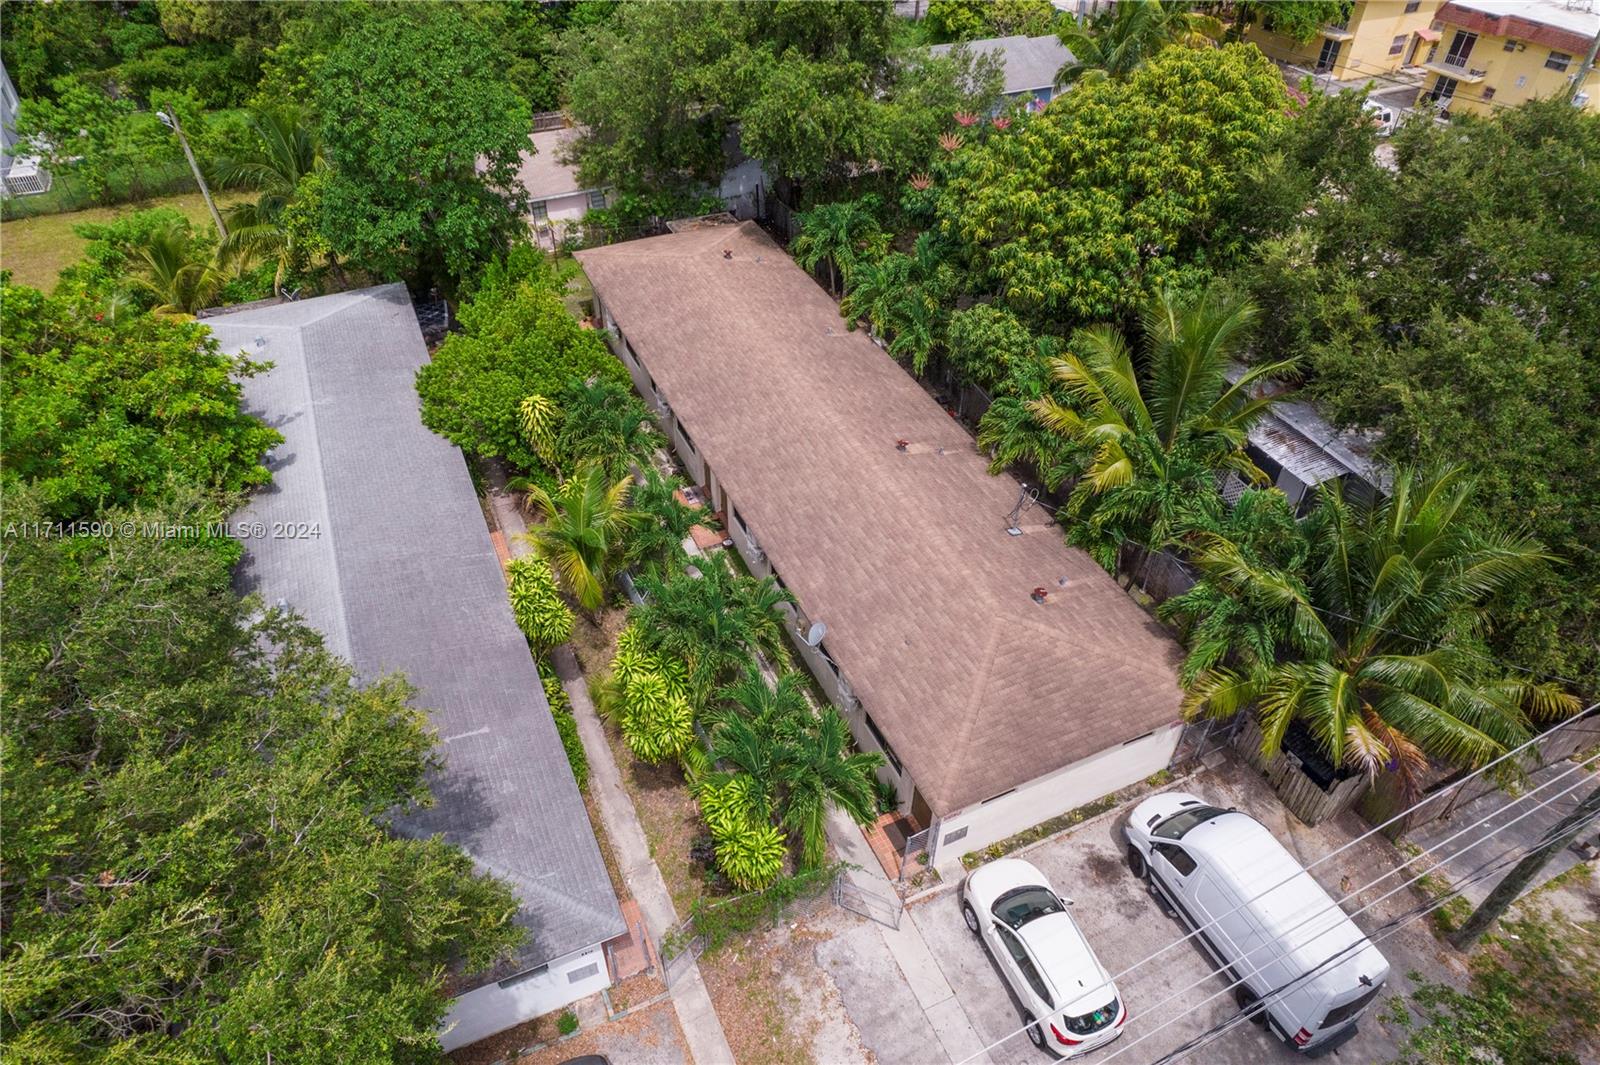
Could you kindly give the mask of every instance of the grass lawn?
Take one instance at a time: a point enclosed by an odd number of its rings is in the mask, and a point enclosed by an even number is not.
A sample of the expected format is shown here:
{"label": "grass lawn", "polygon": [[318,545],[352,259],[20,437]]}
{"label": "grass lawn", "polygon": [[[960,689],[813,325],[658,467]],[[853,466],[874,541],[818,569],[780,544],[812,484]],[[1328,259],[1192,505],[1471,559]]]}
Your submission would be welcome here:
{"label": "grass lawn", "polygon": [[[48,291],[53,289],[60,271],[80,258],[86,241],[73,232],[73,226],[87,222],[108,222],[132,212],[163,206],[173,206],[194,222],[209,222],[209,217],[200,193],[195,192],[138,202],[0,222],[0,268],[11,271],[13,281]],[[219,199],[219,205],[228,205],[243,197],[241,193],[224,193]]]}

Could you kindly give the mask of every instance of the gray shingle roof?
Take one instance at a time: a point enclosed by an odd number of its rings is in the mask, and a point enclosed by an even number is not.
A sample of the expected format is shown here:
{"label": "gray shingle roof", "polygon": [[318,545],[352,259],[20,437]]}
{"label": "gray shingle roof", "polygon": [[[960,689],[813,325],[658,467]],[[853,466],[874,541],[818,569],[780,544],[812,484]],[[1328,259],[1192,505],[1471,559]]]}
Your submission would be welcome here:
{"label": "gray shingle roof", "polygon": [[[585,810],[555,729],[532,657],[511,615],[502,572],[461,452],[421,424],[413,377],[428,355],[404,285],[391,285],[291,303],[247,309],[206,320],[224,349],[275,363],[270,371],[244,382],[245,406],[285,434],[269,461],[275,480],[238,514],[238,523],[265,522],[269,535],[248,538],[239,581],[270,604],[283,601],[326,635],[329,648],[351,660],[364,679],[402,670],[418,690],[414,702],[429,711],[445,765],[431,780],[437,805],[398,820],[397,831],[418,839],[438,834],[466,849],[479,867],[512,883],[523,904],[518,919],[531,933],[518,957],[489,976],[525,970],[620,934],[625,926]],[[271,535],[277,522],[290,523],[300,535]]]}
{"label": "gray shingle roof", "polygon": [[952,44],[938,45],[929,49],[933,55],[943,55],[962,45],[978,55],[998,54],[1004,65],[1004,95],[1011,95],[1051,88],[1059,68],[1073,60],[1073,55],[1054,35],[1034,37],[1016,35],[1005,37],[967,41],[964,45]]}
{"label": "gray shingle roof", "polygon": [[[828,624],[826,647],[936,813],[944,816],[1179,719],[1177,644],[1084,553],[1068,547],[1047,513],[1035,507],[1022,518],[1023,536],[1004,531],[1021,489],[1010,476],[990,476],[968,433],[861,331],[849,332],[828,295],[752,222],[627,242],[577,253],[598,295],[712,469],[734,507],[811,620]],[[1030,598],[1035,587],[1047,591],[1042,604]]]}

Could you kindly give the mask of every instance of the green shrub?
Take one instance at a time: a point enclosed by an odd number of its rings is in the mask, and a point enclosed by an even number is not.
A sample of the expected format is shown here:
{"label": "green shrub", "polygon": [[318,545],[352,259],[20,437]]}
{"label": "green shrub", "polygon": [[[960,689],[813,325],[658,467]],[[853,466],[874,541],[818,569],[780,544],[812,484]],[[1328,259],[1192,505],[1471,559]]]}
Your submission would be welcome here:
{"label": "green shrub", "polygon": [[543,654],[570,639],[574,618],[573,613],[560,596],[553,572],[548,562],[533,556],[524,556],[512,560],[507,568],[510,576],[509,595],[515,619],[537,654]]}
{"label": "green shrub", "polygon": [[772,884],[781,873],[787,848],[784,835],[778,828],[769,824],[747,819],[731,831],[716,837],[716,855],[719,868],[737,886],[746,890],[759,890]]}
{"label": "green shrub", "polygon": [[611,676],[597,689],[596,705],[603,717],[616,719],[631,751],[642,760],[653,765],[680,756],[694,743],[693,714],[688,698],[685,672],[680,661],[644,650],[640,629],[631,624],[619,635],[617,652],[613,659]]}
{"label": "green shrub", "polygon": [[570,1010],[565,1010],[559,1017],[557,1023],[558,1030],[562,1036],[570,1035],[578,1030],[579,1021],[575,1013]]}

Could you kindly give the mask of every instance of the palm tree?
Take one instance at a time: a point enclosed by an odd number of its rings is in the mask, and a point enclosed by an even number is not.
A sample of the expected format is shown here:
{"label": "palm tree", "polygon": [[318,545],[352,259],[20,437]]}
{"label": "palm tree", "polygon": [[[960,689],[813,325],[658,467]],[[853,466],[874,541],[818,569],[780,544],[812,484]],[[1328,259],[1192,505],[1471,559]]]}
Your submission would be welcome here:
{"label": "palm tree", "polygon": [[1219,20],[1189,10],[1190,5],[1179,0],[1119,0],[1111,9],[1096,17],[1087,28],[1077,24],[1059,33],[1060,41],[1074,57],[1056,73],[1055,86],[1061,88],[1082,80],[1121,79],[1168,45],[1208,46],[1222,33]]}
{"label": "palm tree", "polygon": [[867,320],[878,335],[887,339],[889,353],[897,358],[909,358],[915,371],[921,374],[933,350],[942,342],[946,311],[957,286],[957,275],[945,258],[944,248],[936,234],[926,231],[919,235],[910,254],[891,252],[875,262],[858,262],[851,275],[852,283],[840,303],[840,315],[850,321]]}
{"label": "palm tree", "polygon": [[837,296],[862,258],[875,259],[887,250],[890,237],[880,227],[876,217],[880,204],[878,197],[869,194],[854,200],[819,205],[796,216],[801,230],[791,243],[791,252],[797,263],[811,273],[822,261],[829,264],[829,291]]}
{"label": "palm tree", "polygon": [[1152,553],[1166,547],[1215,497],[1214,473],[1231,469],[1256,482],[1264,478],[1244,452],[1248,429],[1274,403],[1274,397],[1254,394],[1262,384],[1293,369],[1292,359],[1231,371],[1258,313],[1250,299],[1213,287],[1188,297],[1165,291],[1150,302],[1141,317],[1147,349],[1147,378],[1142,382],[1126,340],[1109,325],[1079,330],[1070,346],[1078,353],[1050,360],[1051,370],[1066,400],[1049,393],[1029,404],[1043,426],[1094,451],[1067,509],[1083,525],[1077,534],[1107,568],[1114,568],[1116,548],[1122,538],[1133,538]]}
{"label": "palm tree", "polygon": [[732,710],[718,727],[712,745],[712,757],[748,775],[760,809],[773,811],[779,821],[800,839],[800,865],[810,869],[821,865],[826,849],[825,817],[829,808],[837,806],[864,825],[877,814],[875,772],[884,763],[881,754],[851,752],[849,730],[833,706],[814,713],[806,697],[803,678],[797,673],[784,673],[770,687],[758,670],[751,666],[741,681],[720,693]]}
{"label": "palm tree", "polygon": [[1303,527],[1309,561],[1304,570],[1276,569],[1219,536],[1205,545],[1198,562],[1211,589],[1273,623],[1274,657],[1266,658],[1246,631],[1234,643],[1240,666],[1207,668],[1195,679],[1186,701],[1187,714],[1227,717],[1253,703],[1260,719],[1263,755],[1275,754],[1291,721],[1302,721],[1333,762],[1375,774],[1382,768],[1396,773],[1403,790],[1416,791],[1429,756],[1457,765],[1479,766],[1531,738],[1537,722],[1559,719],[1579,710],[1578,700],[1555,685],[1495,668],[1474,649],[1484,625],[1483,605],[1500,591],[1524,581],[1551,559],[1535,542],[1503,530],[1479,532],[1465,518],[1474,485],[1457,468],[1427,478],[1407,469],[1397,472],[1391,496],[1372,508],[1353,507],[1327,489]]}
{"label": "palm tree", "polygon": [[554,451],[563,464],[579,465],[593,463],[600,465],[611,478],[623,477],[634,464],[646,465],[663,442],[648,409],[631,389],[611,381],[591,380],[574,383],[563,393],[560,403],[560,421]]}
{"label": "palm tree", "polygon": [[525,500],[529,510],[543,516],[543,522],[523,534],[538,555],[549,562],[569,592],[587,612],[595,612],[602,604],[612,568],[624,548],[626,536],[638,518],[627,506],[632,480],[626,477],[610,482],[602,468],[592,465],[581,468],[552,492],[531,483],[526,490]]}
{"label": "palm tree", "polygon": [[792,736],[780,755],[779,780],[783,789],[778,809],[780,821],[800,838],[800,866],[813,869],[822,865],[826,847],[825,819],[828,808],[838,806],[859,824],[871,823],[877,812],[876,771],[885,761],[880,753],[851,752],[849,730],[836,709],[829,704]]}
{"label": "palm tree", "polygon": [[252,110],[246,120],[258,143],[252,151],[219,161],[215,167],[219,184],[257,191],[257,199],[236,205],[227,211],[228,236],[219,250],[222,255],[244,258],[264,257],[277,260],[273,291],[280,292],[287,273],[304,260],[305,250],[297,245],[294,228],[288,225],[286,215],[305,178],[324,169],[326,165],[317,128],[294,106]]}
{"label": "palm tree", "polygon": [[149,232],[132,250],[136,272],[131,279],[132,287],[154,299],[153,310],[159,314],[192,314],[214,302],[227,282],[227,275],[217,264],[209,248],[198,240],[185,222]]}
{"label": "palm tree", "polygon": [[630,567],[638,567],[651,576],[657,576],[673,566],[684,554],[682,544],[695,524],[715,525],[713,520],[705,511],[685,506],[677,497],[677,491],[685,485],[681,478],[664,476],[652,466],[646,470],[644,483],[637,484],[630,495],[630,505],[640,517],[626,548],[626,557]]}
{"label": "palm tree", "polygon": [[707,559],[699,576],[685,572],[666,580],[646,578],[639,582],[647,602],[634,610],[634,619],[655,651],[681,660],[687,665],[690,689],[698,706],[706,706],[714,690],[745,670],[758,650],[775,651],[782,625],[778,604],[794,600],[770,579],[736,578],[720,560]]}

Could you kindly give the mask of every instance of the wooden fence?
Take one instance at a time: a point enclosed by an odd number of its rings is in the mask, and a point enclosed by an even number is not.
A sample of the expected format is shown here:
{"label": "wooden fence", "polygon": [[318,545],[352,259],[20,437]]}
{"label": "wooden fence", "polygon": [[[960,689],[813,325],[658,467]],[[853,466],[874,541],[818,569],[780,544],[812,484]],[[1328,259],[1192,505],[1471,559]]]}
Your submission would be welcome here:
{"label": "wooden fence", "polygon": [[1246,710],[1233,736],[1234,748],[1248,764],[1263,773],[1287,809],[1307,825],[1315,825],[1353,807],[1368,790],[1368,779],[1362,775],[1336,780],[1326,790],[1303,771],[1300,759],[1282,748],[1270,758],[1263,758],[1261,751],[1263,736],[1252,712]]}

